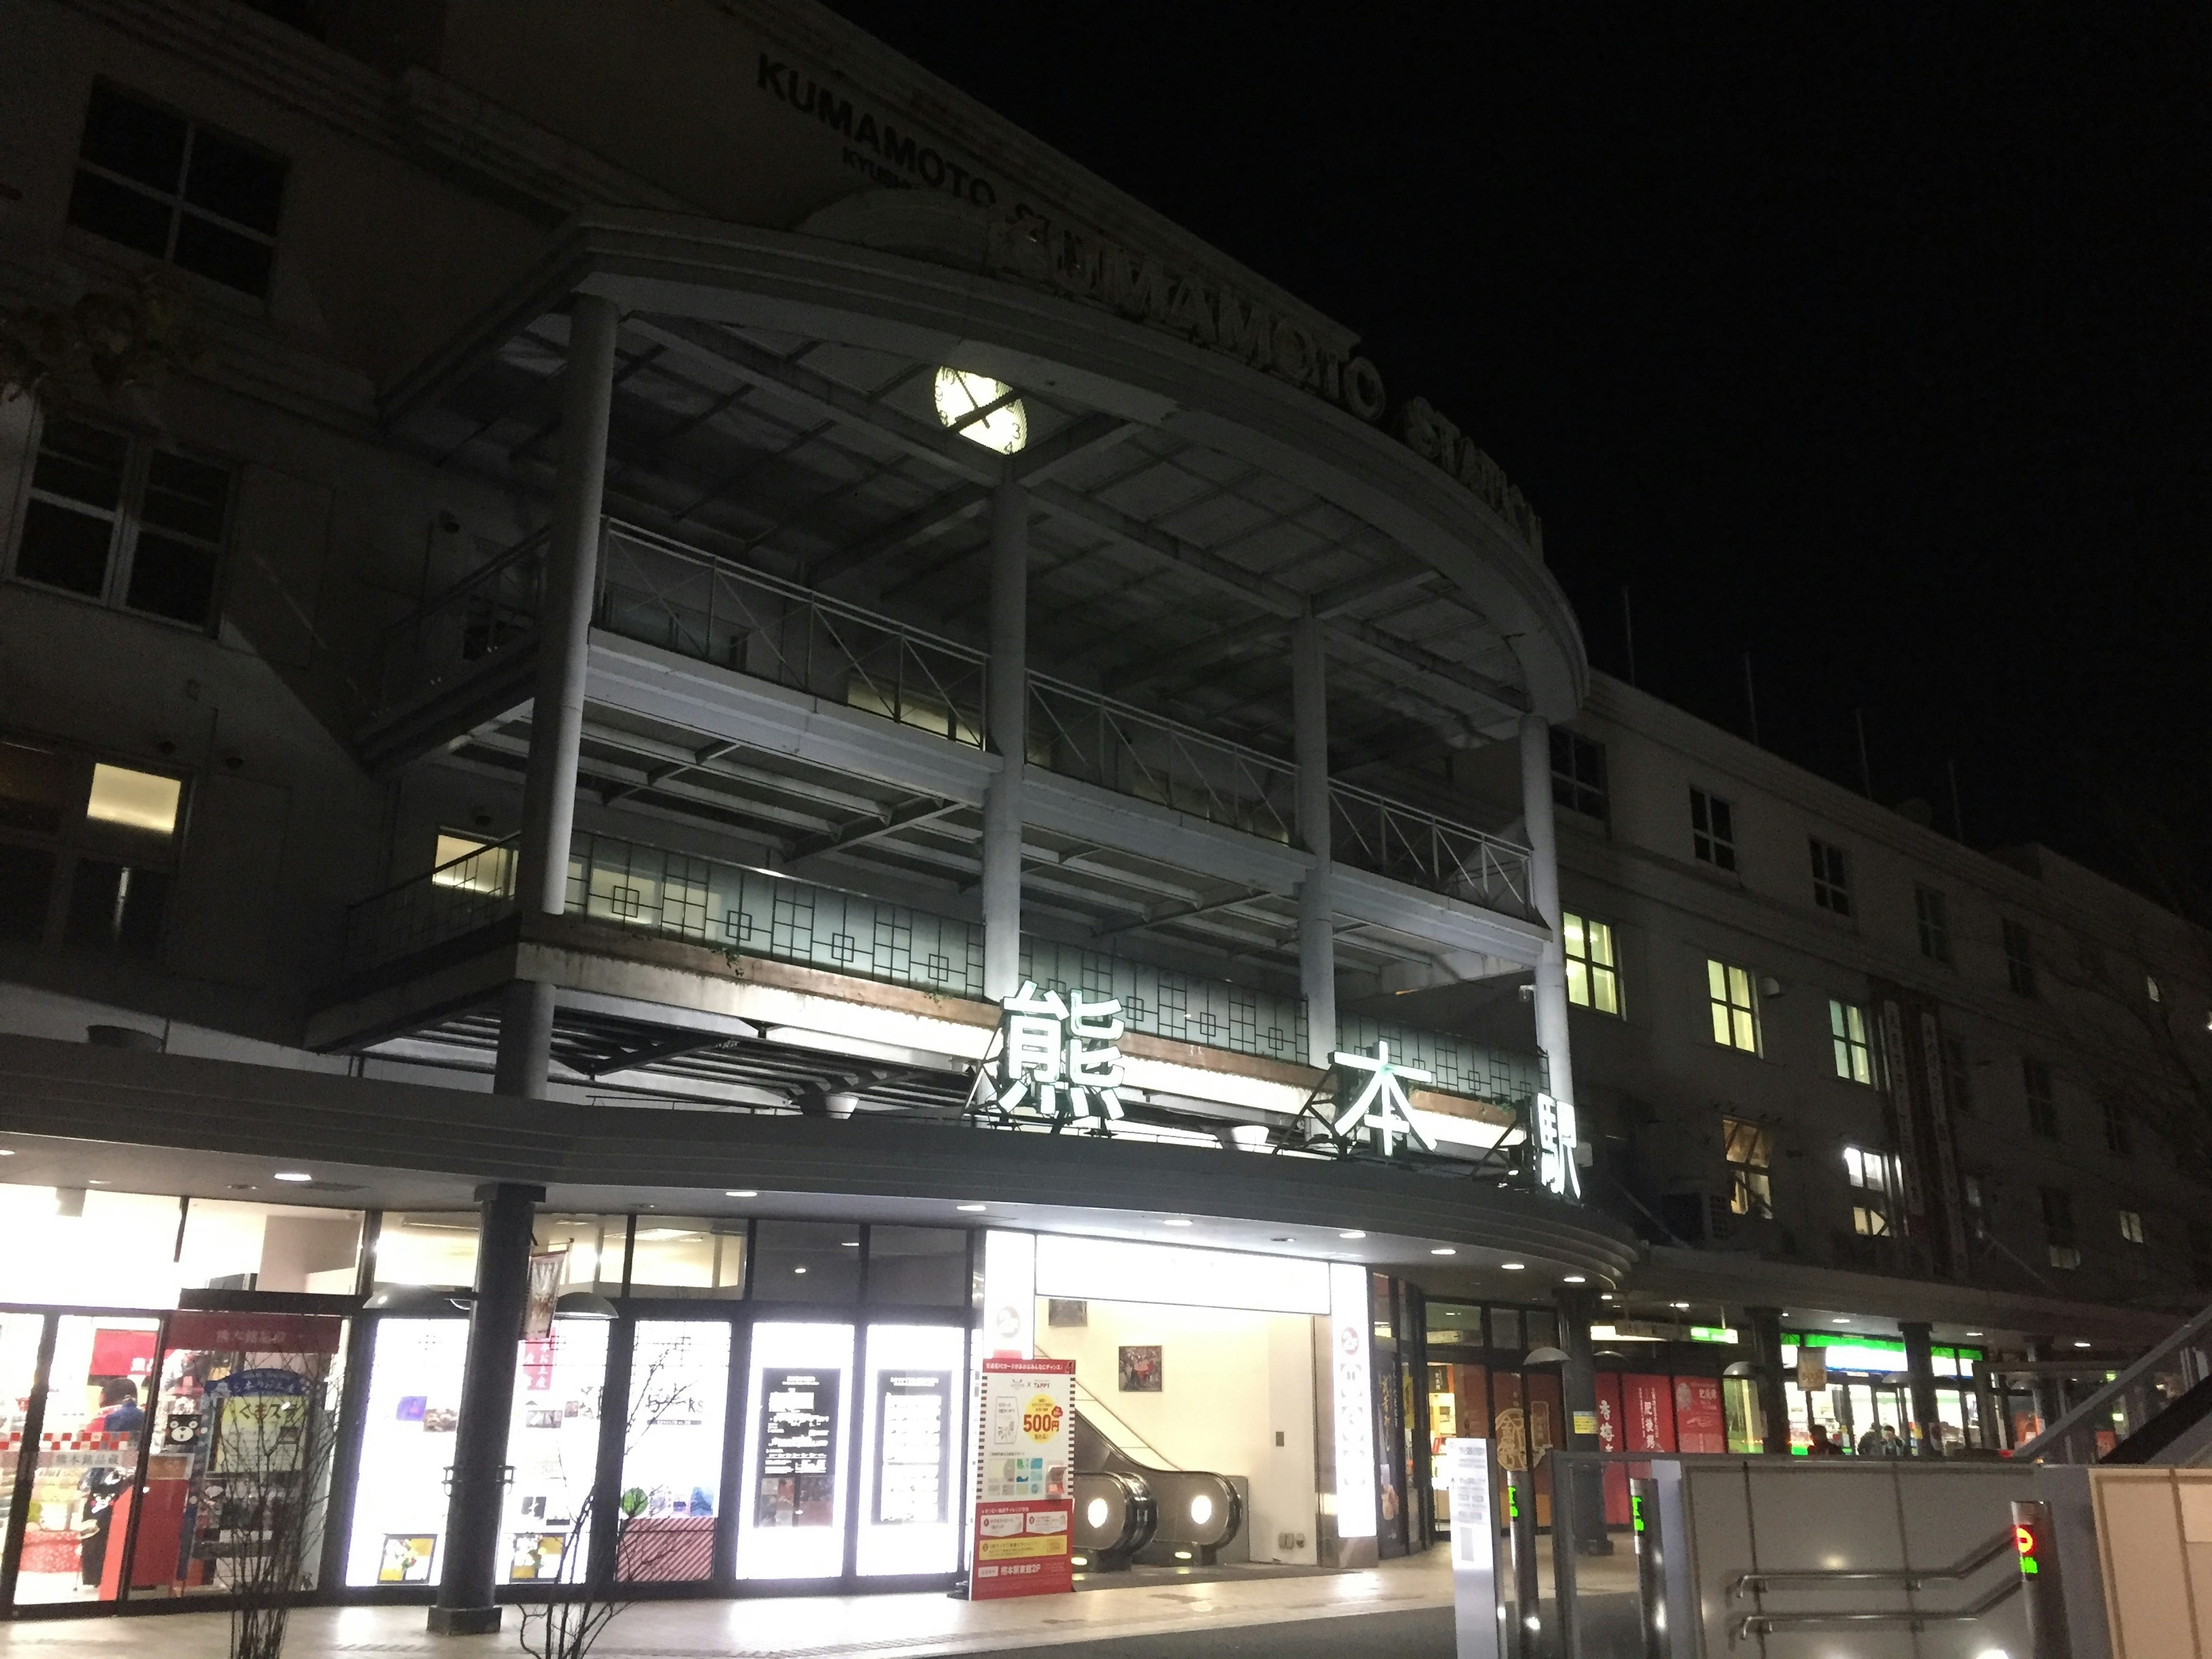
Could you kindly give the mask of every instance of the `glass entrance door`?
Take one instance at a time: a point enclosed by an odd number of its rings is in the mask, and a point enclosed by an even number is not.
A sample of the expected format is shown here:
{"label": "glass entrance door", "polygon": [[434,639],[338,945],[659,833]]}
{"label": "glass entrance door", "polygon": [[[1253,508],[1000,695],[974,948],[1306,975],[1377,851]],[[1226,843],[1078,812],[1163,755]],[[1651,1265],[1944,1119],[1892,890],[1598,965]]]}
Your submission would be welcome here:
{"label": "glass entrance door", "polygon": [[[153,1375],[160,1329],[159,1319],[104,1314],[58,1315],[17,1561],[15,1605],[114,1601],[119,1595],[131,1492],[137,1478],[147,1417],[143,1402]],[[10,1315],[9,1320],[36,1325],[36,1318]]]}

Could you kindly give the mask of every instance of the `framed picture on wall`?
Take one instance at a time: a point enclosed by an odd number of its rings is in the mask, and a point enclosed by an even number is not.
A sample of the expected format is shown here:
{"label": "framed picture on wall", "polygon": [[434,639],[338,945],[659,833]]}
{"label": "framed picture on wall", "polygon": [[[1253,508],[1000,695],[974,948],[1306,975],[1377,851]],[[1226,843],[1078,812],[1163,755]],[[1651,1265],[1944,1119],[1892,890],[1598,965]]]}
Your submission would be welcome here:
{"label": "framed picture on wall", "polygon": [[1118,1350],[1118,1377],[1120,1392],[1163,1392],[1163,1350],[1159,1345],[1121,1346]]}

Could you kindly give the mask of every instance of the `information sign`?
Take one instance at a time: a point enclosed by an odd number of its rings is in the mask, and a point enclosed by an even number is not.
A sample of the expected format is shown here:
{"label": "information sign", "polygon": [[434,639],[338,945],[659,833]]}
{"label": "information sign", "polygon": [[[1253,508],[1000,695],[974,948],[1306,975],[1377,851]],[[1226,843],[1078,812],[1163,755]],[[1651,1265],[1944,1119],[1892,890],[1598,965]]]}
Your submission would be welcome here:
{"label": "information sign", "polygon": [[884,1370],[877,1376],[878,1444],[872,1516],[876,1525],[939,1524],[947,1519],[948,1413],[952,1373],[944,1370]]}
{"label": "information sign", "polygon": [[1444,1466],[1449,1503],[1456,1659],[1498,1659],[1502,1644],[1496,1581],[1495,1547],[1496,1531],[1492,1512],[1492,1466],[1490,1442],[1482,1438],[1456,1437],[1444,1442]]}
{"label": "information sign", "polygon": [[1073,1361],[993,1358],[982,1362],[969,1599],[998,1599],[1072,1590]]}
{"label": "information sign", "polygon": [[757,1453],[754,1525],[764,1528],[825,1528],[833,1525],[836,1485],[836,1431],[840,1374],[829,1369],[776,1368],[763,1373],[764,1413]]}

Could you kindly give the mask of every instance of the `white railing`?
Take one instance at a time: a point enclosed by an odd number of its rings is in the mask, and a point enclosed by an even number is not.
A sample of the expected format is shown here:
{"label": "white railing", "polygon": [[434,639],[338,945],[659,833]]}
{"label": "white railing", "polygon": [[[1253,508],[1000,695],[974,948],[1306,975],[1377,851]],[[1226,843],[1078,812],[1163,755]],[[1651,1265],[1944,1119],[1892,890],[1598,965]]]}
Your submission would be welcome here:
{"label": "white railing", "polygon": [[1529,848],[1350,784],[1331,782],[1332,856],[1337,860],[1488,908],[1534,919]]}

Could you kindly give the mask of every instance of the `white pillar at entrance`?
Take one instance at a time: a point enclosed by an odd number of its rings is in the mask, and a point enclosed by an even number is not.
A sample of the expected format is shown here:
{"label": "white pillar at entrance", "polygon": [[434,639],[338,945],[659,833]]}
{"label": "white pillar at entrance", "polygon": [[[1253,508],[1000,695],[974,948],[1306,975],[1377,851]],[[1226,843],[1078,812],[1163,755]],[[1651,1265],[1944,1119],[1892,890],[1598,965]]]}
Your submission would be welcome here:
{"label": "white pillar at entrance", "polygon": [[[561,442],[540,606],[538,659],[516,872],[517,906],[526,915],[561,915],[565,906],[612,395],[618,313],[611,300],[579,293],[571,304],[568,357],[561,389]],[[552,987],[517,980],[504,993],[494,1089],[501,1094],[540,1097],[545,1093],[553,1009]]]}
{"label": "white pillar at entrance", "polygon": [[997,486],[991,504],[990,657],[988,678],[988,740],[1002,763],[984,802],[981,890],[984,933],[984,993],[990,999],[1013,995],[1019,985],[1023,792],[1027,744],[1026,611],[1029,506],[1026,490],[1010,482]]}
{"label": "white pillar at entrance", "polygon": [[1296,812],[1298,838],[1315,862],[1299,893],[1299,954],[1302,991],[1307,1009],[1309,1064],[1326,1068],[1337,1045],[1326,661],[1321,622],[1309,611],[1293,623],[1292,635],[1294,741],[1297,773]]}
{"label": "white pillar at entrance", "polygon": [[1526,836],[1530,848],[1531,899],[1551,934],[1541,946],[1534,979],[1534,1012],[1537,1043],[1547,1060],[1549,1093],[1560,1103],[1572,1104],[1575,1099],[1569,1039],[1568,1006],[1565,979],[1548,721],[1533,714],[1522,718],[1519,731]]}

